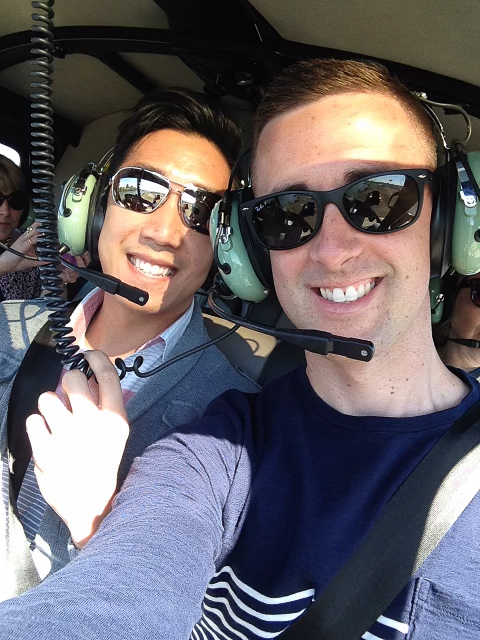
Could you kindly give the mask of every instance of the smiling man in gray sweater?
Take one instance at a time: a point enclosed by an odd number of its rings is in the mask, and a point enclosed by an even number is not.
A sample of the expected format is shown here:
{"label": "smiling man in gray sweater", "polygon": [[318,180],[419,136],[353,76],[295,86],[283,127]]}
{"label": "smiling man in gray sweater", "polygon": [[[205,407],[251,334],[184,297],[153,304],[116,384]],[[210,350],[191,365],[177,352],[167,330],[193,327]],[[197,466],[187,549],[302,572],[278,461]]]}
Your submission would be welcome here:
{"label": "smiling man in gray sweater", "polygon": [[[130,367],[138,356],[143,357],[143,372],[208,341],[200,309],[193,297],[205,280],[212,263],[212,250],[208,232],[209,214],[227,186],[232,165],[240,146],[239,129],[225,114],[207,100],[180,89],[171,89],[143,98],[122,123],[109,171],[112,180],[99,205],[102,228],[96,249],[103,272],[148,292],[150,298],[145,306],[138,306],[129,301],[94,288],[75,308],[69,322],[76,343],[82,351],[100,349],[113,361],[120,356]],[[70,447],[53,459],[68,510],[70,532],[49,504],[49,486],[35,473],[33,459],[27,470],[17,499],[13,492],[9,476],[12,461],[7,440],[7,423],[11,391],[23,358],[37,332],[47,321],[47,311],[40,301],[3,303],[0,307],[0,454],[2,489],[0,563],[0,598],[16,595],[65,565],[70,559],[69,533],[78,547],[83,546],[111,507],[111,498],[125,478],[134,458],[169,428],[200,417],[209,401],[227,389],[258,390],[254,383],[232,367],[215,346],[185,358],[158,375],[143,379],[130,372],[121,381],[121,402],[125,404],[130,428],[96,429],[87,419]],[[57,393],[64,398],[64,379],[65,370],[58,376]],[[27,375],[40,375],[32,364]],[[77,482],[67,483],[75,470]]]}

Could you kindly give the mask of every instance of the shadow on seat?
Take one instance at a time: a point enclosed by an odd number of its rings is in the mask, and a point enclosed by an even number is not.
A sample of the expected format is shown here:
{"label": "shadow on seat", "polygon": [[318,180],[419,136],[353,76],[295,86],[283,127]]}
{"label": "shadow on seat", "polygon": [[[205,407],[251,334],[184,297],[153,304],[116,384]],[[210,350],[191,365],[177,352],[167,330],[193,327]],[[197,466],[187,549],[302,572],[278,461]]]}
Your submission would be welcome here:
{"label": "shadow on seat", "polygon": [[[277,341],[274,337],[247,328],[241,327],[233,335],[216,344],[234,367],[262,385],[275,378],[305,363],[305,355],[303,350],[298,347]],[[279,328],[294,328],[277,303],[271,300],[260,303],[254,307],[251,319],[262,324]],[[204,323],[209,335],[212,339],[217,337],[231,328],[233,324],[208,312],[203,313]]]}

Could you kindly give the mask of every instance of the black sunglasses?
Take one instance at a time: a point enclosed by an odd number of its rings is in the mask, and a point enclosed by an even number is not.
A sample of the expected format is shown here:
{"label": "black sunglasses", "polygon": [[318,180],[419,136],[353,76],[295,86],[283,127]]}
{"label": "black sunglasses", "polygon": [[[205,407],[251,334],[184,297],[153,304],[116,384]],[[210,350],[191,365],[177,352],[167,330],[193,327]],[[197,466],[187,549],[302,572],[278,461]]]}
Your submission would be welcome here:
{"label": "black sunglasses", "polygon": [[25,191],[18,190],[6,195],[0,192],[0,207],[6,199],[10,208],[17,210],[22,210],[26,208],[28,203],[27,195]]}
{"label": "black sunglasses", "polygon": [[[171,192],[179,194],[179,213],[186,226],[202,234],[208,234],[209,219],[214,206],[222,197],[216,194],[191,184],[187,185],[172,182],[161,174],[151,170],[135,167],[123,167],[111,177],[112,194],[113,200],[117,205],[135,212],[147,214],[151,213],[157,209],[164,203]],[[182,187],[181,189],[172,188],[172,184]]]}
{"label": "black sunglasses", "polygon": [[345,220],[358,231],[371,234],[384,234],[404,229],[413,224],[421,212],[424,194],[425,184],[433,184],[434,174],[426,169],[397,170],[367,176],[331,191],[288,191],[271,194],[243,203],[242,209],[251,230],[265,247],[272,250],[292,249],[300,246],[312,239],[321,227],[326,203],[332,203],[337,206]]}
{"label": "black sunglasses", "polygon": [[471,300],[476,306],[480,307],[480,278],[473,278],[464,281],[460,284],[459,288],[470,288],[470,292]]}

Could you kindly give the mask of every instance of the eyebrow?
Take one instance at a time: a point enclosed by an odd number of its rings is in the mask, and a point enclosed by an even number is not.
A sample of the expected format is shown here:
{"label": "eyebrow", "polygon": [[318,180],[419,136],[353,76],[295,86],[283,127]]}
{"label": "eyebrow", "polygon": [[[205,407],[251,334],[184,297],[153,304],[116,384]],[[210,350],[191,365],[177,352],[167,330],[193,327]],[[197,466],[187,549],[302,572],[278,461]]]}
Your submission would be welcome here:
{"label": "eyebrow", "polygon": [[370,166],[364,167],[350,171],[344,174],[344,184],[348,184],[369,176],[376,174],[390,171],[393,173],[404,170],[404,168],[392,163],[382,163]]}
{"label": "eyebrow", "polygon": [[[135,162],[125,166],[129,166],[147,170],[157,174],[160,174],[168,180],[176,184],[180,184],[182,186],[188,186],[183,183],[176,182],[175,180],[168,178],[164,169],[149,164],[144,162]],[[223,193],[225,191],[222,189],[215,189],[214,187],[210,186],[200,183],[188,183],[198,188],[211,193],[216,194],[219,192]]]}
{"label": "eyebrow", "polygon": [[[337,188],[351,183],[366,177],[380,173],[391,171],[393,173],[404,170],[406,168],[394,163],[376,162],[365,165],[360,168],[345,172],[342,178],[342,182]],[[279,183],[275,184],[270,193],[280,193],[286,191],[308,191],[312,190],[308,184],[304,182],[286,183]]]}

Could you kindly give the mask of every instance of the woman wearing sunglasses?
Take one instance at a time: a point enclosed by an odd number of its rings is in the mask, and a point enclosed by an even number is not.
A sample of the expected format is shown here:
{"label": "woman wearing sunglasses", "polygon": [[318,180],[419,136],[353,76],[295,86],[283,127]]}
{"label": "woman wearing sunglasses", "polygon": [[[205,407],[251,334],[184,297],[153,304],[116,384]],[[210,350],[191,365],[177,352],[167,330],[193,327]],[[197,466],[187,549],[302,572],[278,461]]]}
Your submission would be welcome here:
{"label": "woman wearing sunglasses", "polygon": [[455,303],[446,341],[439,351],[443,361],[446,365],[453,366],[466,371],[480,380],[480,273],[473,276],[462,279],[458,285]]}
{"label": "woman wearing sunglasses", "polygon": [[[8,158],[0,155],[0,242],[17,250],[31,257],[35,257],[34,247],[37,241],[38,233],[35,223],[24,232],[18,228],[24,221],[28,212],[28,197],[25,188],[25,181],[21,170]],[[38,268],[34,262],[19,257],[4,250],[0,246],[0,300],[11,299],[30,299],[38,297],[41,292],[41,287]]]}

